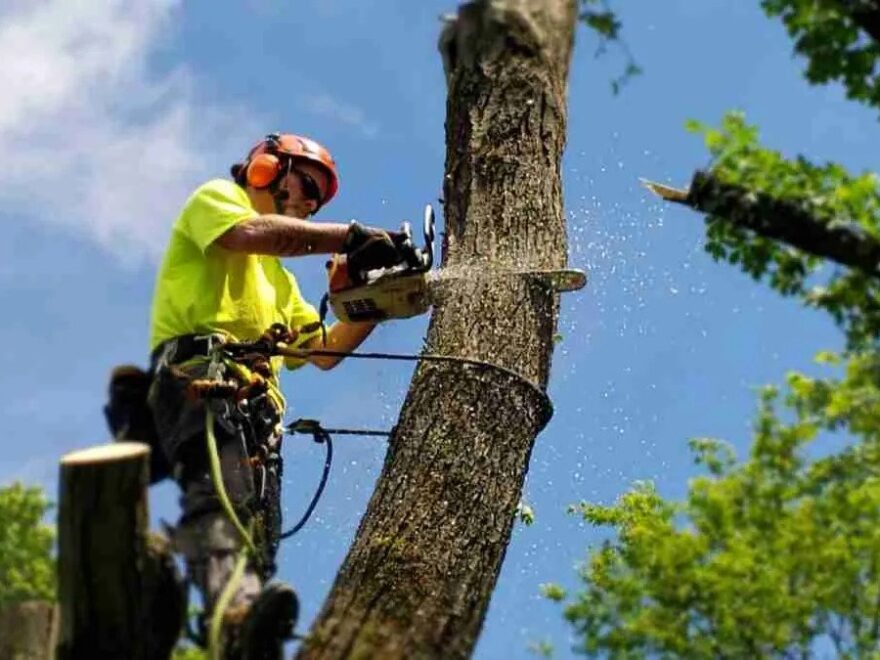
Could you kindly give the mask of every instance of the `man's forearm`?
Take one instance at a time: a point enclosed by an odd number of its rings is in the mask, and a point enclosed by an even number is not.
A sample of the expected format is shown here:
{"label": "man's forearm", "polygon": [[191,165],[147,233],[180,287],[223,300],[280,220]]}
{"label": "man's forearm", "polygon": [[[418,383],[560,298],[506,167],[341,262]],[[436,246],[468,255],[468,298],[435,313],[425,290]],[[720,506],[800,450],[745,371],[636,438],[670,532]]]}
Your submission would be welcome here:
{"label": "man's forearm", "polygon": [[291,257],[312,254],[331,254],[341,251],[350,225],[341,223],[312,222],[275,214],[264,214],[236,225],[217,239],[217,244],[226,249],[234,251],[283,257]]}
{"label": "man's forearm", "polygon": [[[350,352],[358,348],[376,326],[372,323],[356,323],[348,324],[336,322],[327,330],[327,343],[324,347],[321,337],[316,337],[306,344],[305,347],[315,349],[324,349],[342,352]],[[331,369],[345,358],[340,356],[326,356],[312,355],[307,360],[321,369]]]}

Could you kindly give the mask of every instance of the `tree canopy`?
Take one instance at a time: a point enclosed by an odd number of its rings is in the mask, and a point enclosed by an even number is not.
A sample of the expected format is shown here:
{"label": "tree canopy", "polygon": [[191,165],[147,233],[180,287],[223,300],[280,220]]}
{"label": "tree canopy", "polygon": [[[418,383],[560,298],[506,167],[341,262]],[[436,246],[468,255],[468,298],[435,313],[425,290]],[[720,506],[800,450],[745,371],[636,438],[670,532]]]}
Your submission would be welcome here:
{"label": "tree canopy", "polygon": [[[638,485],[610,507],[583,502],[575,508],[591,524],[613,527],[618,537],[593,553],[581,572],[586,588],[567,605],[565,614],[580,636],[580,649],[586,653],[609,652],[617,656],[652,653],[702,657],[756,657],[807,653],[817,639],[827,636],[839,654],[862,655],[877,648],[880,641],[880,405],[876,381],[877,355],[865,355],[849,359],[843,378],[815,379],[793,372],[783,393],[769,386],[762,393],[749,457],[739,464],[728,444],[711,438],[691,441],[697,460],[709,473],[692,481],[684,502],[665,501],[648,482]],[[809,447],[824,432],[845,432],[856,439],[841,451],[815,459]],[[548,587],[547,596],[562,600],[566,594]],[[822,355],[822,360],[835,364],[837,357]]]}
{"label": "tree canopy", "polygon": [[[816,164],[801,156],[790,159],[760,143],[758,130],[739,112],[729,112],[717,129],[692,120],[686,128],[702,135],[713,161],[708,170],[695,172],[689,190],[675,200],[706,214],[706,251],[774,289],[832,317],[846,338],[843,354],[820,353],[816,358],[829,372],[820,379],[793,370],[783,388],[769,386],[762,389],[749,454],[738,461],[727,442],[705,438],[690,441],[696,460],[706,473],[692,480],[682,502],[664,499],[650,483],[638,483],[611,506],[582,502],[571,509],[594,525],[609,527],[614,537],[592,550],[580,571],[582,589],[570,595],[556,585],[544,585],[546,597],[565,603],[564,613],[576,632],[576,650],[589,655],[720,657],[808,657],[825,643],[842,657],[870,655],[880,649],[880,352],[880,193],[875,172],[852,174],[838,163]],[[769,17],[782,19],[799,53],[807,59],[806,78],[810,83],[840,82],[849,98],[879,109],[880,5],[876,0],[765,0],[760,4]]]}
{"label": "tree canopy", "polygon": [[15,602],[36,599],[53,599],[55,592],[55,568],[52,552],[55,535],[53,528],[43,523],[44,516],[50,507],[48,499],[39,487],[26,487],[17,482],[0,489],[0,607]]}

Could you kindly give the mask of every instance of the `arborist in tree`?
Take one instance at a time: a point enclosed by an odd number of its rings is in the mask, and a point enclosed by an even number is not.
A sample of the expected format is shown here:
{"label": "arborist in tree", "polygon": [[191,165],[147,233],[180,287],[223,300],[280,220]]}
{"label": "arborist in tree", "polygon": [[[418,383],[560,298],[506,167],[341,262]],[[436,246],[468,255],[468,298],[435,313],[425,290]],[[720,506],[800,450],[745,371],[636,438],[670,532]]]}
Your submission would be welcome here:
{"label": "arborist in tree", "polygon": [[[256,396],[195,397],[193,384],[215,376],[210,358],[218,344],[258,340],[272,325],[283,324],[290,347],[352,351],[366,339],[375,324],[337,322],[325,330],[317,310],[302,298],[294,275],[283,267],[279,257],[343,253],[354,270],[390,267],[402,261],[400,234],[354,223],[311,222],[309,218],[334,197],[338,188],[337,168],[327,149],[302,136],[272,134],[259,142],[242,162],[231,166],[232,180],[214,179],[199,187],[187,201],[176,221],[157,277],[151,319],[152,380],[148,400],[157,431],[159,450],[182,491],[182,515],[173,534],[174,545],[186,559],[189,577],[203,595],[207,620],[232,576],[241,548],[248,543],[220,501],[225,494],[257,551],[249,559],[222,614],[227,658],[281,658],[283,640],[291,635],[299,611],[296,596],[290,586],[272,581],[281,525],[281,421],[284,405],[278,386],[278,369],[284,365],[295,370],[308,361],[322,369],[331,369],[342,359],[338,356],[274,357],[261,367],[229,365],[228,375],[246,381],[250,376],[265,384]],[[218,458],[222,480],[219,493],[211,476],[211,461]],[[211,437],[217,454],[211,455]]]}

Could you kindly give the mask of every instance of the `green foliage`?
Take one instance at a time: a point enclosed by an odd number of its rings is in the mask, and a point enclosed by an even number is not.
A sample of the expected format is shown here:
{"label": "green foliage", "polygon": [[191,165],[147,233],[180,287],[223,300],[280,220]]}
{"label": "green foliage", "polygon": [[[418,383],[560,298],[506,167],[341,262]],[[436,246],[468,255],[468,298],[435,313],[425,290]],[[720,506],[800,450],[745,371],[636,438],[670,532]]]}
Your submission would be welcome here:
{"label": "green foliage", "polygon": [[802,0],[762,0],[761,5],[768,16],[781,18],[790,36],[794,39],[796,52],[807,57],[808,63],[805,77],[814,84],[838,81],[847,89],[847,97],[880,108],[880,80],[876,67],[880,53],[880,49],[863,28],[872,12],[871,3],[864,0],[815,0],[807,3]]}
{"label": "green foliage", "polygon": [[609,43],[614,42],[623,52],[626,58],[626,65],[623,73],[610,82],[613,94],[618,94],[623,86],[636,76],[641,74],[642,70],[636,63],[626,44],[619,36],[623,25],[616,14],[610,7],[607,0],[580,0],[581,11],[579,15],[579,20],[598,35],[599,39],[598,55],[604,53]]}
{"label": "green foliage", "polygon": [[560,602],[566,598],[566,592],[560,585],[552,583],[548,583],[540,585],[540,591],[543,596],[553,601]]}
{"label": "green foliage", "polygon": [[[622,25],[616,15],[610,8],[605,0],[581,0],[581,11],[579,18],[583,23],[592,29],[599,35],[601,39],[608,41],[618,39]],[[599,5],[598,10],[594,7]]]}
{"label": "green foliage", "polygon": [[[747,124],[741,112],[730,112],[723,118],[720,128],[715,129],[695,121],[688,122],[687,129],[702,134],[713,160],[711,172],[718,180],[750,190],[760,191],[803,208],[813,217],[830,227],[843,226],[876,239],[880,238],[880,192],[876,175],[870,171],[854,177],[838,164],[815,165],[802,157],[787,161],[780,153],[759,146],[757,127]],[[764,280],[782,295],[799,297],[807,305],[827,311],[845,331],[851,349],[861,349],[875,345],[880,332],[880,280],[855,269],[832,268],[823,260],[745,229],[721,217],[709,215],[707,219],[707,236],[706,249],[713,257],[736,265],[757,280]]]}
{"label": "green foliage", "polygon": [[553,647],[551,643],[545,640],[540,641],[531,643],[529,646],[529,650],[534,654],[542,658],[553,658]]}
{"label": "green foliage", "polygon": [[524,502],[520,502],[517,507],[516,514],[521,523],[527,526],[533,525],[535,521],[535,516],[534,511],[531,506]]}
{"label": "green foliage", "polygon": [[597,32],[603,38],[609,40],[614,40],[618,38],[620,28],[621,24],[612,11],[595,11],[587,10],[582,13],[581,18],[585,24]]}
{"label": "green foliage", "polygon": [[[666,502],[650,484],[640,484],[609,507],[581,502],[579,510],[585,521],[613,528],[618,536],[592,555],[580,572],[586,588],[565,605],[565,615],[579,634],[581,652],[619,657],[680,656],[698,658],[806,655],[819,637],[828,636],[839,655],[863,656],[880,651],[880,401],[877,379],[878,356],[862,354],[851,359],[841,380],[811,378],[799,373],[790,373],[784,401],[773,387],[762,391],[749,459],[737,465],[730,449],[722,442],[704,439],[692,443],[697,462],[707,467],[709,474],[692,479],[684,502]],[[839,453],[810,459],[807,448],[821,431],[844,431],[859,439]],[[556,599],[558,592],[545,589],[545,596]]]}
{"label": "green foliage", "polygon": [[34,599],[53,600],[55,592],[55,565],[51,554],[55,535],[52,528],[42,523],[43,516],[51,506],[42,489],[35,487],[25,487],[18,482],[11,485],[0,488],[0,607],[12,602]]}

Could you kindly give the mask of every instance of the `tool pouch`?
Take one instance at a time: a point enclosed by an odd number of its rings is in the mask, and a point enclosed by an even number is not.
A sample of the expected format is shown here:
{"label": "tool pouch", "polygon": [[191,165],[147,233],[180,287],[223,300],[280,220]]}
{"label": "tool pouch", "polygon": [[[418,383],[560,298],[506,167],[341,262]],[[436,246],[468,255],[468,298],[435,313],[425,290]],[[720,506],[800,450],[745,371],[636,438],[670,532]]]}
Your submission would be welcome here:
{"label": "tool pouch", "polygon": [[104,408],[104,413],[112,436],[118,441],[133,441],[147,444],[151,447],[150,460],[150,484],[156,483],[170,475],[170,467],[160,446],[152,413],[147,404],[147,396],[151,383],[152,377],[150,373],[134,365],[122,365],[113,369],[110,377],[108,402]]}

